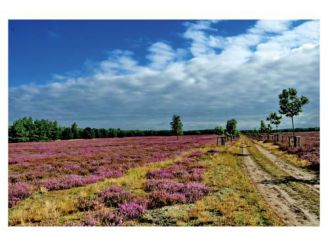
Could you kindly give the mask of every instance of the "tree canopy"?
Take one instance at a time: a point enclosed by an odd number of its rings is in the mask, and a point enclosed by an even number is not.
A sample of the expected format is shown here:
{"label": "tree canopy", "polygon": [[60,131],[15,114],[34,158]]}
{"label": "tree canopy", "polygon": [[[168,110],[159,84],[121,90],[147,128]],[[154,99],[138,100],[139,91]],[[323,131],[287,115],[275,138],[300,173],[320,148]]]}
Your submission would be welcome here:
{"label": "tree canopy", "polygon": [[292,125],[293,133],[293,135],[295,131],[294,126],[294,116],[298,115],[302,112],[302,108],[304,105],[309,103],[309,99],[307,97],[303,96],[297,96],[297,90],[294,88],[289,88],[287,89],[283,89],[281,94],[279,94],[279,104],[280,108],[279,112],[287,117],[290,117],[292,121]]}
{"label": "tree canopy", "polygon": [[178,139],[178,136],[183,135],[183,124],[180,117],[181,116],[175,115],[172,116],[172,121],[170,123],[172,132],[177,136]]}

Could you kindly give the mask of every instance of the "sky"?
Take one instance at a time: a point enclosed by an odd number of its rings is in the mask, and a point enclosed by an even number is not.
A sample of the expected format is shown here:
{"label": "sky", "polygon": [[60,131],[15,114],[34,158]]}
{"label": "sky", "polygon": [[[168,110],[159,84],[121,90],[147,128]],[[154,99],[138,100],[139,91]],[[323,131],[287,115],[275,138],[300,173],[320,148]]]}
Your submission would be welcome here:
{"label": "sky", "polygon": [[[278,94],[285,88],[293,87],[297,89],[299,94],[309,97],[310,102],[295,120],[296,127],[310,127],[319,126],[319,92],[320,86],[319,69],[320,51],[319,20],[104,20],[100,21],[82,20],[74,21],[52,20],[10,20],[9,26],[9,123],[21,117],[28,116],[58,121],[62,125],[69,125],[76,121],[80,127],[97,127],[129,129],[169,129],[169,123],[173,114],[181,115],[185,130],[213,128],[218,125],[224,126],[227,119],[236,118],[239,129],[252,129],[259,126],[260,120],[264,120],[268,114],[279,110]],[[291,128],[290,118],[283,118],[280,128]]]}

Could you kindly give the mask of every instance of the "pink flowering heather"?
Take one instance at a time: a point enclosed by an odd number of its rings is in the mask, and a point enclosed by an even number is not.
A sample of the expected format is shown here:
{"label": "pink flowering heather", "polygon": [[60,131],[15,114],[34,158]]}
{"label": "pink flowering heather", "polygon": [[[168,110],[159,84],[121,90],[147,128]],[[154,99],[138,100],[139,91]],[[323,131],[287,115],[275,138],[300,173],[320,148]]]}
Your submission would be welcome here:
{"label": "pink flowering heather", "polygon": [[83,226],[118,226],[122,225],[124,219],[122,215],[116,211],[110,211],[102,210],[94,214],[88,213],[85,218],[83,222]]}
{"label": "pink flowering heather", "polygon": [[184,194],[176,193],[170,193],[166,191],[162,190],[158,191],[155,191],[151,192],[149,196],[149,200],[148,207],[151,209],[157,208],[165,206],[172,205],[180,203],[185,203],[186,201]]}
{"label": "pink flowering heather", "polygon": [[100,201],[104,203],[107,206],[116,207],[120,204],[128,201],[134,198],[131,192],[127,191],[122,188],[118,186],[113,186],[105,190],[99,194]]}
{"label": "pink flowering heather", "polygon": [[101,225],[106,226],[118,226],[122,225],[124,219],[122,215],[120,213],[111,211],[102,211],[96,215]]}
{"label": "pink flowering heather", "polygon": [[138,203],[134,201],[130,201],[132,202],[127,202],[119,205],[119,213],[126,219],[133,219],[138,217],[143,214],[146,208],[144,204]]}
{"label": "pink flowering heather", "polygon": [[17,182],[19,183],[9,184],[9,198],[8,196],[9,203],[9,207],[10,207],[14,206],[17,202],[31,195],[32,191],[31,187],[29,184],[22,182]]}
{"label": "pink flowering heather", "polygon": [[80,211],[87,211],[94,210],[98,204],[98,200],[84,197],[79,197],[76,204],[76,208]]}
{"label": "pink flowering heather", "polygon": [[185,196],[188,203],[192,203],[204,196],[204,195],[208,193],[208,189],[206,185],[200,183],[194,182],[193,182],[185,185],[183,193]]}
{"label": "pink flowering heather", "polygon": [[[10,184],[23,182],[31,186],[31,190],[37,190],[41,187],[45,187],[49,190],[57,190],[86,185],[100,181],[107,178],[116,178],[122,176],[125,172],[131,168],[143,166],[153,162],[162,161],[168,158],[172,158],[178,155],[182,152],[197,148],[207,144],[214,144],[216,139],[215,135],[204,135],[200,136],[183,136],[177,140],[175,136],[161,137],[137,137],[84,140],[55,141],[47,142],[19,143],[9,143],[9,180]],[[174,170],[166,170],[148,174],[149,178],[170,179],[175,175]],[[9,186],[9,189],[16,189],[16,186]],[[194,158],[185,159],[192,162]],[[28,195],[24,195],[21,199],[28,197]]]}
{"label": "pink flowering heather", "polygon": [[96,226],[100,225],[100,224],[97,218],[95,218],[92,214],[88,214],[85,218],[83,222],[83,226]]}
{"label": "pink flowering heather", "polygon": [[102,178],[114,178],[121,177],[123,174],[122,170],[120,170],[116,168],[117,169],[112,169],[104,167],[100,167],[95,173],[96,175],[101,177]]}
{"label": "pink flowering heather", "polygon": [[172,170],[168,169],[160,169],[158,170],[153,170],[148,172],[146,176],[149,179],[167,179],[174,178],[174,172],[173,174]]}
{"label": "pink flowering heather", "polygon": [[171,193],[177,192],[181,192],[183,190],[184,186],[184,184],[176,182],[177,181],[164,179],[162,180],[148,180],[145,185],[145,190],[148,191],[164,190]]}

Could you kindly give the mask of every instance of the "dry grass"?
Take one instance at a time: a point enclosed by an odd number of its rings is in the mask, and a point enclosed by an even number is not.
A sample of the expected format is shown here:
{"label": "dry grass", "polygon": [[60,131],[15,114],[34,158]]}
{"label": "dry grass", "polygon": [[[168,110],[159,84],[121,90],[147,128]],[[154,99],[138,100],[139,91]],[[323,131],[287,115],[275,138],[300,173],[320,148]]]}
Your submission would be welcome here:
{"label": "dry grass", "polygon": [[[297,200],[301,199],[306,201],[304,204],[310,211],[317,215],[321,214],[320,213],[320,194],[313,190],[305,184],[290,180],[292,181],[281,182],[280,186],[288,193]],[[276,165],[269,159],[265,156],[257,149],[252,141],[246,138],[245,137],[246,144],[247,142],[249,152],[254,161],[265,171],[272,176],[273,179],[280,180],[287,180],[291,176]]]}
{"label": "dry grass", "polygon": [[[164,226],[169,225],[180,226],[178,225],[201,226],[243,226],[247,225],[254,226],[281,225],[283,224],[280,218],[273,211],[263,199],[257,191],[252,183],[249,179],[244,168],[238,141],[234,146],[217,148],[221,154],[212,155],[202,159],[202,164],[207,166],[208,170],[205,175],[204,182],[211,188],[212,192],[194,204],[186,205],[177,205],[149,211],[143,217],[138,225],[159,225]],[[204,151],[210,150],[208,149],[201,149]]]}
{"label": "dry grass", "polygon": [[302,160],[299,158],[294,154],[289,154],[286,152],[279,149],[279,146],[275,145],[272,143],[264,143],[261,141],[254,141],[258,144],[275,155],[289,164],[291,164],[297,167],[300,167],[305,168],[312,164],[307,160]]}
{"label": "dry grass", "polygon": [[[203,182],[211,188],[211,192],[200,200],[193,204],[180,204],[147,211],[140,219],[127,221],[124,224],[128,226],[172,226],[202,226],[206,225],[217,226],[236,225],[240,226],[249,225],[253,226],[282,225],[282,222],[260,195],[248,177],[245,170],[241,153],[240,143],[238,142],[232,146],[220,147],[206,147],[198,149],[203,152],[213,149],[219,150],[220,154],[206,155],[199,160],[201,164],[207,167]],[[80,213],[76,207],[76,201],[81,197],[95,197],[97,193],[109,186],[116,185],[124,187],[134,193],[141,196],[145,195],[143,188],[146,173],[151,170],[158,169],[169,166],[178,160],[190,154],[190,150],[179,157],[141,167],[131,169],[122,177],[114,179],[108,179],[104,181],[82,187],[73,188],[65,190],[42,192],[36,193],[27,199],[22,201],[9,210],[9,224],[26,226],[37,225],[80,225],[85,215],[84,211]]]}

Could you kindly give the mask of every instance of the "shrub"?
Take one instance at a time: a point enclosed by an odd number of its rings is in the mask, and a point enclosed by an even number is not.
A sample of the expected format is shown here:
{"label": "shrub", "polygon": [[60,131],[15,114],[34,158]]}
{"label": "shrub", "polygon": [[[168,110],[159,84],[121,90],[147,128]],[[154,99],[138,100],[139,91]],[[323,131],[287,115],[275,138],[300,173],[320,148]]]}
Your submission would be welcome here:
{"label": "shrub", "polygon": [[194,182],[193,182],[185,185],[184,194],[188,203],[192,203],[199,199],[203,196],[208,193],[208,189],[206,185],[200,183]]}
{"label": "shrub", "polygon": [[145,185],[145,190],[148,191],[164,190],[170,193],[179,192],[184,188],[184,185],[175,181],[167,179],[163,179],[159,180],[148,180]]}
{"label": "shrub", "polygon": [[170,193],[166,191],[162,190],[158,191],[153,191],[149,196],[149,201],[148,206],[150,209],[157,208],[169,205],[172,205],[180,203],[185,203],[186,201],[186,196],[185,198],[184,194],[176,193]]}
{"label": "shrub", "polygon": [[99,194],[100,200],[102,202],[107,206],[112,206],[117,207],[119,204],[124,203],[132,199],[133,197],[131,193],[132,192],[127,191],[122,188],[118,186],[113,186],[105,190]]}
{"label": "shrub", "polygon": [[147,178],[150,179],[167,179],[174,178],[174,175],[171,170],[167,169],[161,169],[157,170],[149,171],[146,175]]}
{"label": "shrub", "polygon": [[111,211],[101,211],[97,216],[99,219],[100,224],[106,226],[120,226],[123,222],[123,218],[119,213]]}
{"label": "shrub", "polygon": [[84,220],[83,222],[83,226],[95,226],[99,225],[99,221],[93,216],[90,214],[88,214]]}
{"label": "shrub", "polygon": [[129,202],[119,205],[119,212],[124,218],[129,219],[133,219],[138,217],[143,214],[146,208],[145,205],[134,201],[130,202]]}
{"label": "shrub", "polygon": [[80,199],[79,197],[76,204],[76,208],[80,211],[85,211],[94,210],[97,205],[97,200],[89,198],[84,197],[80,197]]}
{"label": "shrub", "polygon": [[19,201],[26,198],[32,194],[32,190],[30,186],[27,184],[23,182],[16,182],[18,183],[10,184],[9,185],[9,198],[8,196],[9,203],[9,207],[11,207],[13,206]]}

